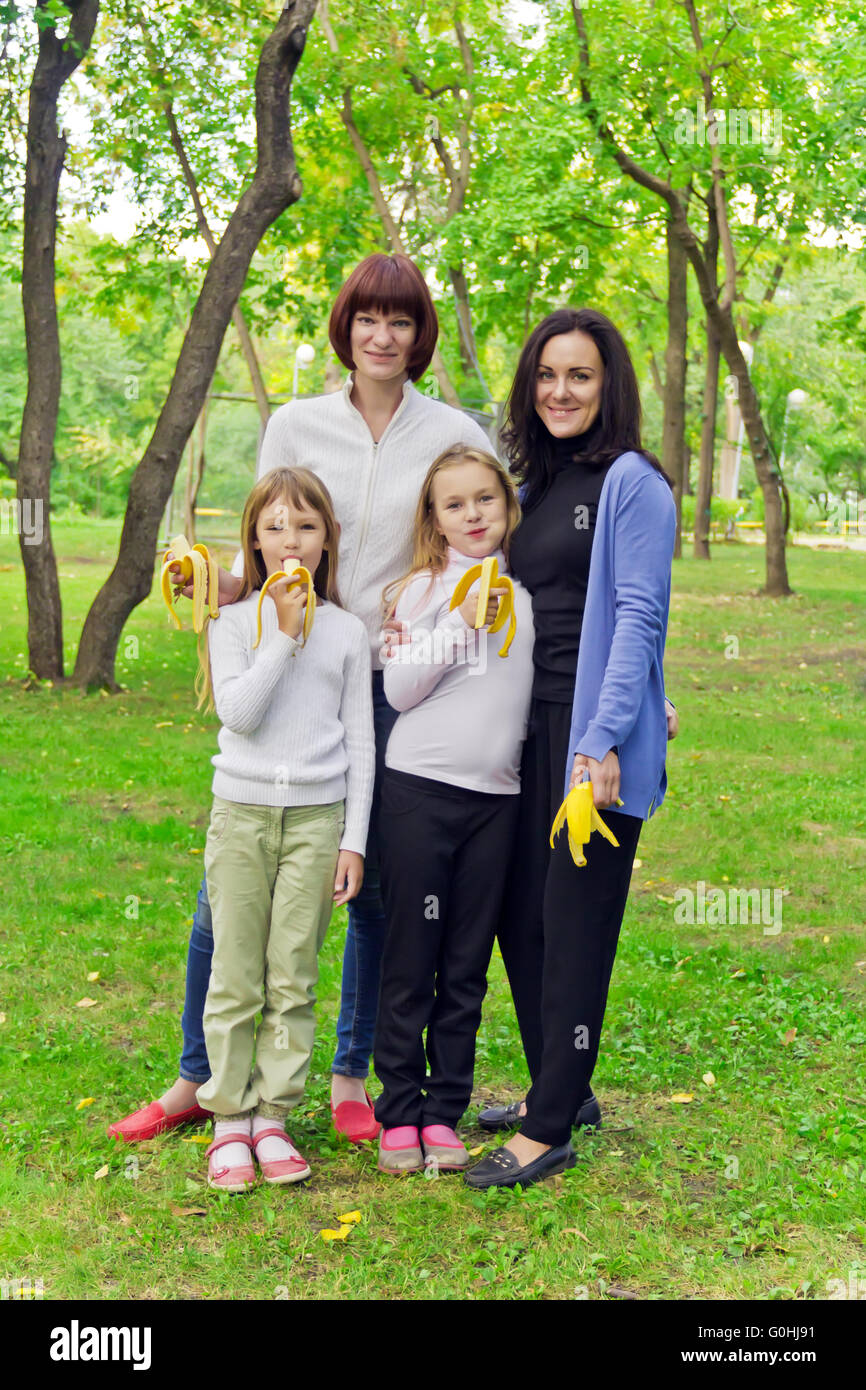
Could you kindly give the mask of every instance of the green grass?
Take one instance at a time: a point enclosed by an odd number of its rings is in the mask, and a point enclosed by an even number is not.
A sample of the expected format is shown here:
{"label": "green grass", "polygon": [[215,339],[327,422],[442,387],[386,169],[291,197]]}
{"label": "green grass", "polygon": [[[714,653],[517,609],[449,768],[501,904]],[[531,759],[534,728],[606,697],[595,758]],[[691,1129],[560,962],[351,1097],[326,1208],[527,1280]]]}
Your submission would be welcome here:
{"label": "green grass", "polygon": [[[131,1149],[108,1140],[104,1126],[161,1091],[176,1073],[187,934],[201,872],[215,725],[193,711],[193,636],[170,629],[155,593],[130,619],[117,668],[124,692],[111,698],[43,684],[27,690],[23,581],[15,540],[0,536],[2,776],[0,958],[0,1277],[39,1280],[50,1298],[550,1298],[826,1298],[828,1279],[866,1273],[866,1097],[864,1090],[866,803],[862,733],[866,704],[866,556],[795,549],[789,555],[795,598],[774,602],[752,596],[762,580],[763,554],[754,546],[716,546],[711,564],[676,564],[667,679],[683,723],[669,760],[670,800],[644,832],[615,972],[595,1087],[606,1112],[603,1133],[577,1139],[578,1168],[524,1193],[469,1194],[458,1178],[392,1180],[376,1173],[374,1148],[351,1149],[332,1136],[327,1102],[345,913],[337,912],[323,956],[318,1035],[306,1101],[290,1130],[315,1170],[310,1186],[231,1199],[207,1193],[198,1130]],[[114,554],[119,523],[59,522],[55,527],[70,662],[86,609]],[[477,1100],[521,1095],[527,1081],[501,961],[495,957],[478,1049]],[[779,934],[751,925],[677,924],[677,889],[712,886],[786,890]],[[345,1242],[324,1242],[319,1233],[354,1208],[363,1218]],[[473,1123],[474,1108],[463,1123],[469,1144],[491,1143]]]}

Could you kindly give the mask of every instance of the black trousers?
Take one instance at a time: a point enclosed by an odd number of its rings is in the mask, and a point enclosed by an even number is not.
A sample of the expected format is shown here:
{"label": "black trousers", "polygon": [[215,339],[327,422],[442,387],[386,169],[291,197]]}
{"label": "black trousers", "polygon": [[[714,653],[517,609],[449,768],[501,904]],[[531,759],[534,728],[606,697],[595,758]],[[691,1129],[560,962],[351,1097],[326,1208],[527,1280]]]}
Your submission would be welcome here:
{"label": "black trousers", "polygon": [[469,1104],[473,1081],[475,1045],[487,983],[486,976],[502,901],[504,863],[512,847],[519,797],[478,792],[385,769],[380,814],[380,864],[387,923],[374,1049],[374,1069],[384,1089],[375,1106],[376,1117],[386,1128],[443,1124],[453,1128]]}
{"label": "black trousers", "polygon": [[596,832],[585,849],[587,864],[579,869],[571,858],[564,829],[552,851],[549,846],[550,825],[562,801],[572,707],[538,700],[533,702],[521,769],[522,785],[515,856],[510,869],[498,937],[515,1004],[519,1027],[532,1082],[521,1132],[540,1143],[561,1144],[569,1138],[575,1114],[588,1091],[597,1056],[609,986],[642,820],[610,810],[601,813],[620,844],[618,850]]}

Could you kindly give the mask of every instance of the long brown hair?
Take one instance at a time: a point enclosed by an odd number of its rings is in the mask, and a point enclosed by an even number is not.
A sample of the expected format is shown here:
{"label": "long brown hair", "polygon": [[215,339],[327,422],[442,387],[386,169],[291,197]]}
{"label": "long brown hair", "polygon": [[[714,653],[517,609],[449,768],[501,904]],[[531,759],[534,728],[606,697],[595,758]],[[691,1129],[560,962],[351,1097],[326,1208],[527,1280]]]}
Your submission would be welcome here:
{"label": "long brown hair", "polygon": [[[320,598],[343,608],[337,581],[339,532],[330,494],[323,482],[309,469],[281,467],[272,470],[257,481],[246,501],[241,524],[241,543],[244,565],[243,580],[234,602],[245,599],[263,587],[267,573],[261,550],[255,548],[257,522],[263,510],[278,499],[297,508],[306,506],[318,513],[325,525],[325,541],[321,560],[313,576],[314,592]],[[199,709],[207,697],[209,709],[213,704],[213,692],[206,637],[199,648],[200,670],[196,686]]]}
{"label": "long brown hair", "polygon": [[655,456],[641,445],[642,410],[636,374],[624,339],[613,323],[598,310],[563,308],[551,313],[537,326],[523,347],[506,407],[501,442],[513,475],[527,488],[522,501],[525,509],[533,508],[550,486],[554,469],[553,439],[536,410],[536,376],[543,348],[552,337],[578,331],[590,336],[596,345],[604,367],[600,408],[596,426],[592,426],[593,446],[586,460],[602,467],[629,450],[641,453],[670,485],[671,481]]}
{"label": "long brown hair", "polygon": [[520,520],[520,509],[514,480],[496,457],[475,447],[459,443],[444,451],[431,464],[422,486],[413,525],[413,556],[410,570],[401,578],[386,586],[382,596],[383,610],[386,618],[393,616],[398,600],[412,579],[419,573],[430,572],[430,585],[421,602],[425,602],[435,579],[446,570],[448,562],[448,543],[437,527],[432,495],[433,480],[441,471],[468,462],[478,463],[490,469],[501,482],[506,502],[506,529],[501,546],[507,561],[511,538]]}

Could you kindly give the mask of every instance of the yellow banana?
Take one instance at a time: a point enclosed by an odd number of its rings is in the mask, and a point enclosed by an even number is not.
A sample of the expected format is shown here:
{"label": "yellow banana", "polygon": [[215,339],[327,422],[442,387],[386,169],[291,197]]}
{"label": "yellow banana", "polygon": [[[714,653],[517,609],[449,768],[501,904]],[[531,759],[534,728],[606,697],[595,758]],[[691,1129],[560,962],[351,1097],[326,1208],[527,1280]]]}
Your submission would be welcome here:
{"label": "yellow banana", "polygon": [[480,585],[474,624],[475,629],[484,628],[491,588],[502,587],[506,589],[506,593],[500,597],[497,614],[489,629],[491,633],[498,632],[508,621],[508,631],[504,642],[498,653],[500,657],[506,657],[516,631],[516,618],[514,610],[514,586],[510,578],[499,573],[497,560],[494,556],[490,556],[466,571],[454,591],[450,605],[450,612],[460,606],[474,583],[480,579]]}
{"label": "yellow banana", "polygon": [[[180,577],[184,583],[193,582],[193,628],[196,633],[202,633],[208,617],[215,618],[219,616],[218,595],[218,566],[205,545],[197,543],[191,548],[185,536],[181,535],[171,540],[163,564],[161,574],[161,590],[163,599],[177,628],[181,629],[181,622],[173,603],[173,584],[177,582],[177,572],[174,567],[179,566]],[[174,558],[168,559],[170,553]]]}
{"label": "yellow banana", "polygon": [[569,848],[576,866],[581,867],[587,863],[582,847],[588,842],[593,831],[598,830],[614,847],[619,847],[619,843],[594,806],[592,782],[585,781],[570,790],[554,818],[549,841],[550,847],[554,849],[554,840],[563,827],[567,824]]}
{"label": "yellow banana", "polygon": [[306,642],[313,624],[315,609],[315,596],[312,576],[306,567],[296,564],[287,571],[280,570],[270,575],[261,589],[257,609],[257,635],[252,649],[258,648],[262,634],[261,610],[263,600],[269,588],[279,580],[289,579],[291,583],[305,584],[307,592],[307,601],[304,613],[303,628],[303,640]]}

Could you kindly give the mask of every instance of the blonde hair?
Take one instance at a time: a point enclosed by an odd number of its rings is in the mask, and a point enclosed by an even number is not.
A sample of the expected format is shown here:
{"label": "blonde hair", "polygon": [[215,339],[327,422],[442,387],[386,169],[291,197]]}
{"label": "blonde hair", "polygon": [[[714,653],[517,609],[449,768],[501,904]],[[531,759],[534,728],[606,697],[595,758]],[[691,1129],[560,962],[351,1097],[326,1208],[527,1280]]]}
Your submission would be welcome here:
{"label": "blonde hair", "polygon": [[468,462],[488,467],[498,478],[504,491],[506,504],[506,528],[501,547],[507,560],[512,536],[520,520],[521,514],[515,482],[501,462],[491,453],[461,443],[451,447],[438,456],[430,467],[423,483],[413,525],[413,553],[411,567],[407,574],[385,587],[382,598],[385,620],[393,616],[400,597],[413,578],[420,573],[430,572],[430,586],[419,603],[424,604],[435,580],[448,567],[448,543],[437,527],[432,491],[434,479],[444,470]]}
{"label": "blonde hair", "polygon": [[[310,469],[281,467],[270,471],[255,484],[246,501],[241,524],[241,544],[244,568],[243,577],[235,602],[241,601],[263,587],[268,573],[260,550],[255,547],[258,520],[266,507],[278,500],[288,503],[296,508],[308,507],[319,514],[325,526],[325,538],[322,557],[312,579],[316,596],[343,608],[337,581],[339,530],[330,493],[322,481]],[[208,656],[207,633],[206,627],[199,648],[200,671],[196,683],[199,709],[208,697],[207,709],[213,708],[213,690]]]}

